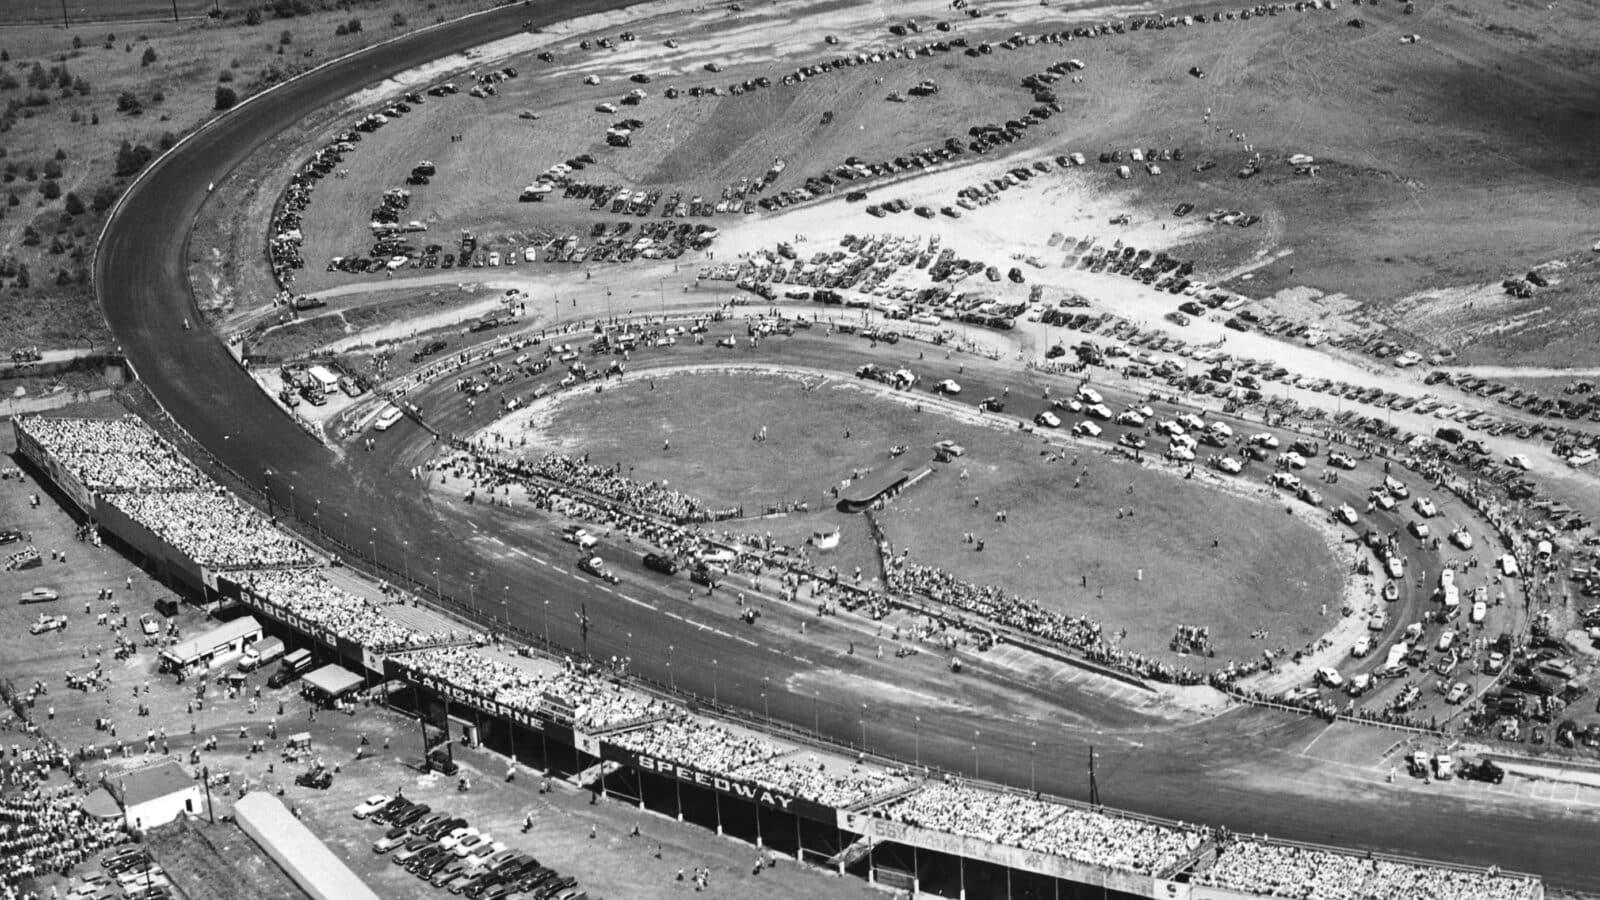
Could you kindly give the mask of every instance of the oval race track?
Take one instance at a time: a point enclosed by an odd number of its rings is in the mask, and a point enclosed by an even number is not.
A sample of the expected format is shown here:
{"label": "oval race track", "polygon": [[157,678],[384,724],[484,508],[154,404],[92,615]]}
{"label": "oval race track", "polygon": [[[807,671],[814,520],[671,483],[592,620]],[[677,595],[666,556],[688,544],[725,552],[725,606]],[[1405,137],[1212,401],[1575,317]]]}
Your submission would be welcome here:
{"label": "oval race track", "polygon": [[[796,669],[793,658],[722,638],[588,589],[543,567],[481,556],[459,536],[441,532],[423,492],[393,492],[390,481],[338,457],[301,431],[235,362],[214,334],[183,328],[184,320],[198,318],[187,276],[188,232],[212,182],[220,182],[260,144],[298,121],[302,114],[411,67],[516,32],[529,17],[540,23],[623,5],[615,0],[579,0],[567,3],[508,7],[396,41],[335,62],[238,108],[167,155],[132,188],[109,222],[95,262],[96,286],[107,321],[137,373],[168,412],[219,460],[254,482],[269,468],[281,503],[290,484],[301,504],[319,500],[322,524],[342,523],[358,548],[373,540],[378,559],[398,568],[404,551],[419,574],[438,558],[448,594],[465,592],[449,573],[490,572],[525,598],[549,599],[551,638],[569,647],[580,643],[574,613],[585,601],[596,623],[589,646],[597,656],[624,652],[623,633],[635,633],[677,646],[679,685],[751,709],[762,709],[763,675],[779,684]],[[1110,805],[1248,832],[1532,871],[1559,885],[1600,892],[1600,869],[1589,857],[1600,838],[1597,817],[1545,809],[1526,815],[1504,805],[1477,807],[1458,795],[1434,796],[1410,789],[1374,794],[1342,789],[1305,796],[1293,792],[1297,771],[1313,762],[1296,754],[1322,730],[1318,721],[1242,710],[1193,727],[1137,736],[1143,745],[1036,724],[998,724],[980,715],[931,716],[916,729],[921,760],[955,771],[970,771],[973,732],[984,733],[983,775],[1024,785],[1030,766],[1030,741],[1038,741],[1038,787],[1052,793],[1085,799],[1087,742],[1099,744],[1102,797]],[[912,759],[914,708],[884,701],[868,711],[873,750]],[[820,728],[844,744],[859,738],[860,710],[851,702],[822,709]],[[771,715],[809,728],[814,713],[811,697],[782,692],[771,695]],[[535,633],[545,626],[533,601],[509,611],[513,621]],[[645,656],[635,647],[636,670],[663,683],[668,678],[658,656]],[[1285,789],[1268,789],[1236,776],[1254,768],[1276,771]],[[1068,696],[1059,702],[1092,717],[1094,700]],[[719,659],[718,671],[685,667],[682,661]]]}

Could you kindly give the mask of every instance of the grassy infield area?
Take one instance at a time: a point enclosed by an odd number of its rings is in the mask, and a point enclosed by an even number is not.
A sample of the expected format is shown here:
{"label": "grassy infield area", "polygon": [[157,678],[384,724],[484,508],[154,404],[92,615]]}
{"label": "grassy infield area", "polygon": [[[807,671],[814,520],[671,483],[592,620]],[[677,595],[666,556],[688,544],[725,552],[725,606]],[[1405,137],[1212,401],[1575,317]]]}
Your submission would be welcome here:
{"label": "grassy infield area", "polygon": [[[1274,646],[1302,644],[1326,628],[1317,607],[1336,603],[1341,579],[1316,532],[1296,518],[1286,521],[1279,504],[1234,496],[1096,452],[1067,453],[1052,462],[1040,438],[1017,431],[980,428],[876,398],[844,379],[807,392],[794,378],[704,373],[635,380],[608,388],[601,403],[588,394],[571,394],[529,444],[589,453],[594,464],[618,463],[640,481],[663,480],[720,507],[743,505],[748,513],[783,501],[806,500],[810,513],[739,524],[736,530],[766,532],[783,541],[798,542],[817,528],[838,524],[844,541],[835,559],[820,558],[847,571],[871,558],[870,536],[859,518],[834,512],[828,490],[837,480],[928,460],[932,443],[948,436],[967,447],[969,453],[892,501],[879,519],[896,551],[910,547],[913,561],[940,566],[973,583],[1002,585],[1060,611],[1089,615],[1113,629],[1127,629],[1127,646],[1163,655],[1177,624],[1209,625],[1219,659],[1253,656],[1262,646],[1247,637],[1257,627],[1271,631]],[[986,540],[982,553],[962,540],[966,531]],[[911,448],[896,460],[887,451],[900,443]],[[767,440],[753,438],[764,427]]]}

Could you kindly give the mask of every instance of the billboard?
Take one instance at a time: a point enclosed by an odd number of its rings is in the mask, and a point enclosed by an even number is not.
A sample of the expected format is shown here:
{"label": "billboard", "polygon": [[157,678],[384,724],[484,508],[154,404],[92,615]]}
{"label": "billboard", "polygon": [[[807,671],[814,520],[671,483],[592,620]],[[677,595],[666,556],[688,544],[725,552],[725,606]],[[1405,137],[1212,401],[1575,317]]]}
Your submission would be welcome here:
{"label": "billboard", "polygon": [[778,811],[791,813],[821,822],[834,822],[837,814],[835,810],[791,793],[719,774],[702,771],[692,766],[645,754],[640,754],[612,744],[602,744],[603,759],[622,763],[645,773],[658,775],[709,789],[738,800],[756,803]]}
{"label": "billboard", "polygon": [[[544,730],[544,722],[533,712],[527,709],[508,706],[476,692],[457,686],[437,677],[420,673],[396,663],[392,671],[402,680],[427,689],[455,704],[465,705],[480,712],[531,728]],[[388,663],[395,663],[391,658]]]}

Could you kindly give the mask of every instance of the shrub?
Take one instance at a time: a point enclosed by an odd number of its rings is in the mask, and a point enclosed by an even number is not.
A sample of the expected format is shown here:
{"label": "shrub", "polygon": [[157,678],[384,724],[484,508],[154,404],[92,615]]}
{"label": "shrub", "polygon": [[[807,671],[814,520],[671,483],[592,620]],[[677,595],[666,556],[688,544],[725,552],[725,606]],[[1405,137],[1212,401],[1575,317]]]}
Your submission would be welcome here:
{"label": "shrub", "polygon": [[229,109],[236,105],[238,101],[238,96],[236,91],[231,87],[224,85],[218,85],[215,91],[215,109],[221,111]]}
{"label": "shrub", "polygon": [[81,35],[74,35],[72,43],[72,47],[75,49],[81,49],[83,46],[83,41]]}
{"label": "shrub", "polygon": [[21,84],[14,74],[9,72],[0,73],[0,90],[16,90],[20,88]]}
{"label": "shrub", "polygon": [[67,154],[65,150],[61,148],[58,148],[54,155],[54,159],[58,161],[65,161],[67,158]]}
{"label": "shrub", "polygon": [[397,12],[392,15],[391,23],[392,27],[399,28],[404,28],[407,24],[407,19],[402,13]]}
{"label": "shrub", "polygon": [[171,132],[164,132],[157,143],[161,151],[166,151],[176,144],[178,137]]}
{"label": "shrub", "polygon": [[147,66],[157,61],[158,57],[156,52],[153,47],[147,46],[141,58],[141,67]]}
{"label": "shrub", "polygon": [[218,81],[224,83],[232,82],[235,77],[232,71],[226,69],[219,72]]}
{"label": "shrub", "polygon": [[66,194],[64,208],[67,214],[73,216],[82,215],[86,210],[85,206],[75,192],[70,192]]}
{"label": "shrub", "polygon": [[130,91],[125,91],[118,95],[117,106],[118,111],[131,115],[139,115],[142,111],[142,104],[134,93]]}
{"label": "shrub", "polygon": [[81,96],[86,96],[90,94],[91,90],[91,86],[88,80],[81,76],[79,76],[74,79],[72,87],[75,92]]}
{"label": "shrub", "polygon": [[280,33],[279,40],[279,45],[286,46],[292,44],[293,40],[293,36],[290,30],[285,29]]}
{"label": "shrub", "polygon": [[156,90],[152,95],[151,100],[154,103],[159,103],[164,102],[165,97],[164,95],[164,91],[160,90]]}
{"label": "shrub", "polygon": [[46,180],[42,186],[41,193],[46,200],[53,201],[60,198],[62,193],[59,182],[52,180]]}
{"label": "shrub", "polygon": [[62,175],[62,168],[59,161],[55,159],[45,161],[43,170],[44,178],[52,180],[59,179]]}
{"label": "shrub", "polygon": [[98,213],[107,212],[115,202],[117,194],[116,190],[109,185],[100,185],[95,191],[91,200],[91,207]]}
{"label": "shrub", "polygon": [[[35,228],[31,224],[24,226],[22,240],[23,246],[38,246],[41,242],[41,237]],[[19,267],[19,274],[22,268]]]}
{"label": "shrub", "polygon": [[146,146],[142,144],[135,146],[125,139],[120,145],[116,159],[115,174],[119,177],[126,177],[135,174],[147,164],[153,157],[152,151]]}
{"label": "shrub", "polygon": [[35,62],[29,72],[28,77],[28,84],[31,88],[38,89],[42,89],[48,86],[50,79],[41,63]]}
{"label": "shrub", "polygon": [[261,24],[263,20],[262,12],[257,8],[253,7],[245,13],[245,24],[249,26],[257,26]]}

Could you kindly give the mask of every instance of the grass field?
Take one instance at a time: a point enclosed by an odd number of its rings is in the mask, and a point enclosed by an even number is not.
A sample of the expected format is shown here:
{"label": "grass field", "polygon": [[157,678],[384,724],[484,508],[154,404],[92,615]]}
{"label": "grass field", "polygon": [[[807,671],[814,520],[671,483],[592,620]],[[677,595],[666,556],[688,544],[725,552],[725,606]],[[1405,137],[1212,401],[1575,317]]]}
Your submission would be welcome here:
{"label": "grass field", "polygon": [[[1319,608],[1325,602],[1336,616],[1342,578],[1316,532],[1275,502],[1239,497],[1087,450],[1050,462],[1039,437],[978,427],[876,397],[845,377],[806,392],[798,378],[706,372],[657,378],[642,375],[599,394],[570,394],[530,430],[527,454],[589,452],[593,464],[618,464],[640,481],[663,480],[718,507],[742,504],[748,513],[784,499],[809,501],[813,514],[734,525],[735,531],[763,531],[777,521],[776,539],[798,541],[821,524],[844,523],[843,537],[868,540],[861,518],[833,512],[828,488],[844,478],[928,461],[932,444],[947,437],[967,446],[969,454],[896,498],[879,517],[896,552],[910,547],[912,561],[944,568],[973,583],[996,584],[1065,612],[1088,615],[1127,633],[1128,647],[1163,654],[1177,624],[1209,625],[1219,659],[1251,657],[1263,646],[1248,635],[1260,627],[1270,632],[1273,646],[1304,644],[1327,629]],[[851,543],[845,565],[870,570],[871,543]],[[982,553],[961,539],[967,531],[987,541]],[[900,443],[911,449],[893,460],[887,450]],[[765,426],[766,442],[751,439]]]}

